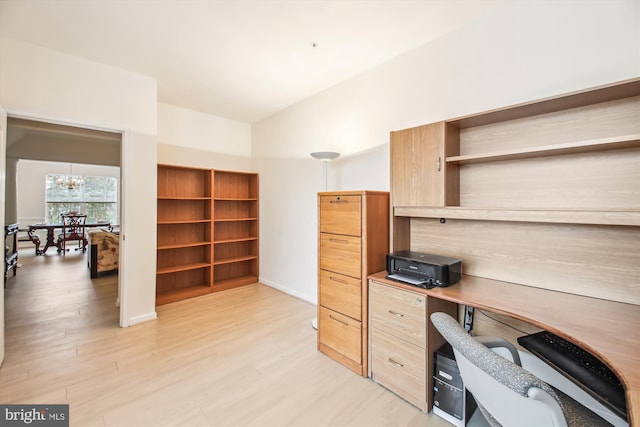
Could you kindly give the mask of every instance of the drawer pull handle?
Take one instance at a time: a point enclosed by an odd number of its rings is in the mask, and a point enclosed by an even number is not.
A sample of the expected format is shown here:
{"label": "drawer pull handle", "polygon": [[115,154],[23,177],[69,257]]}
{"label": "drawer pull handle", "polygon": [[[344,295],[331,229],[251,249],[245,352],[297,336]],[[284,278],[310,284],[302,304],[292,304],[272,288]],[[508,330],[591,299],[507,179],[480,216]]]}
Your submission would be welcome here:
{"label": "drawer pull handle", "polygon": [[396,312],[392,310],[388,310],[389,313],[395,316],[400,317],[404,317],[404,314]]}
{"label": "drawer pull handle", "polygon": [[338,199],[332,200],[331,199],[330,204],[347,203],[348,203],[348,200],[341,200],[340,198],[336,198]]}
{"label": "drawer pull handle", "polygon": [[348,284],[349,283],[345,280],[332,276],[330,276],[330,280],[333,281],[344,284]]}
{"label": "drawer pull handle", "polygon": [[404,366],[404,365],[398,362],[391,358],[388,358],[388,361],[394,365],[398,367],[403,368]]}
{"label": "drawer pull handle", "polygon": [[333,320],[342,324],[346,326],[348,326],[348,323],[345,322],[332,316],[333,315],[328,316]]}
{"label": "drawer pull handle", "polygon": [[344,244],[348,244],[349,242],[348,240],[342,239],[330,238],[330,242]]}

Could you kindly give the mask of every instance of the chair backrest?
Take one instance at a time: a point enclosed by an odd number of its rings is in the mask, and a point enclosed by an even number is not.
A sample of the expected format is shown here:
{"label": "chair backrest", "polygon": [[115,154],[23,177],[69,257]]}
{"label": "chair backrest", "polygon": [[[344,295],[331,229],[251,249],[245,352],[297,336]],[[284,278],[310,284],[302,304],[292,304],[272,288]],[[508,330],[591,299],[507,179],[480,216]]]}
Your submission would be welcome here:
{"label": "chair backrest", "polygon": [[433,313],[430,318],[435,327],[445,339],[452,346],[464,385],[473,395],[480,409],[491,426],[551,426],[566,427],[567,423],[558,397],[553,389],[537,377],[511,361],[504,358],[480,343],[467,333],[453,317],[444,313]]}
{"label": "chair backrest", "polygon": [[63,225],[63,233],[66,238],[80,237],[84,236],[87,214],[66,213],[68,214],[61,214],[62,221]]}

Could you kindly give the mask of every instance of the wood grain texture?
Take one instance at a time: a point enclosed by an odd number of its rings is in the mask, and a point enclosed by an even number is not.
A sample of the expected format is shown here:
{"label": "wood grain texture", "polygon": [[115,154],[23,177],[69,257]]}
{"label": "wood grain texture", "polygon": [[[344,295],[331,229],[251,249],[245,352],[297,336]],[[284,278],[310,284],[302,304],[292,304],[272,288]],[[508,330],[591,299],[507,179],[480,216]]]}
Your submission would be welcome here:
{"label": "wood grain texture", "polygon": [[[318,349],[361,375],[367,376],[369,371],[368,340],[368,296],[367,275],[385,268],[389,245],[389,192],[362,190],[360,191],[332,192],[318,193],[318,268],[318,298],[320,302],[318,316]],[[358,353],[354,352],[357,345]],[[353,280],[358,280],[358,286]]]}
{"label": "wood grain texture", "polygon": [[118,310],[114,304],[117,293],[117,276],[107,276],[91,281],[83,255],[34,257],[30,248],[20,253],[22,268],[8,283],[6,291],[6,359],[0,370],[0,401],[6,404],[21,403],[69,404],[71,427],[272,426],[295,426],[448,427],[448,423],[436,416],[425,414],[406,401],[372,381],[355,374],[316,350],[316,332],[309,324],[316,312],[315,306],[265,286],[256,284],[157,307],[158,320],[123,329],[118,327]]}
{"label": "wood grain texture", "polygon": [[444,206],[445,162],[445,130],[444,121],[403,130],[391,132],[390,148],[391,152],[391,190],[394,206]]}
{"label": "wood grain texture", "polygon": [[371,276],[371,279],[416,292],[420,292],[428,297],[428,301],[437,300],[471,306],[493,313],[517,319],[538,328],[544,329],[563,337],[590,352],[608,365],[619,377],[625,386],[631,426],[637,426],[640,419],[640,372],[637,368],[640,351],[640,329],[628,325],[640,325],[640,311],[637,305],[617,302],[515,284],[507,282],[464,275],[459,282],[449,287],[422,290],[385,279],[385,271]]}
{"label": "wood grain texture", "polygon": [[637,135],[640,131],[640,96],[628,98],[551,113],[526,117],[514,120],[460,130],[460,156],[483,153],[498,152],[505,150],[524,149],[541,146],[550,146],[594,140],[603,138],[622,137],[626,135]]}
{"label": "wood grain texture", "polygon": [[426,344],[426,297],[374,282],[370,282],[369,286],[370,298],[370,321],[372,328],[391,334],[418,347],[425,348]]}
{"label": "wood grain texture", "polygon": [[640,229],[636,227],[622,227],[555,224],[519,223],[492,221],[480,221],[448,220],[443,225],[436,219],[420,219],[412,219],[412,250],[461,258],[464,274],[488,278],[553,290],[640,305]]}
{"label": "wood grain texture", "polygon": [[406,398],[424,411],[430,411],[433,403],[432,370],[434,363],[434,353],[443,345],[445,341],[428,319],[432,312],[444,312],[456,317],[457,304],[441,299],[426,297],[425,293],[418,288],[385,279],[387,271],[382,271],[369,276],[371,321],[370,331],[372,368],[370,376]]}

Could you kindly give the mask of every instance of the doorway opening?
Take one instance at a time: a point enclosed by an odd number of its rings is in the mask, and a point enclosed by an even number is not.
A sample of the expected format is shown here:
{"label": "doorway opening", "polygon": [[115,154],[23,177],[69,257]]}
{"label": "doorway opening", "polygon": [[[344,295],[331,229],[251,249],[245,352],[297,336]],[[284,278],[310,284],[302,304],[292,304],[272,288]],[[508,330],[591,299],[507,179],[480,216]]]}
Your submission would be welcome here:
{"label": "doorway opening", "polygon": [[[24,258],[26,268],[47,268],[52,261],[60,262],[56,247],[50,248],[45,256],[36,256],[34,245],[25,235],[29,225],[47,222],[45,210],[45,179],[40,174],[64,172],[71,166],[75,173],[93,174],[96,169],[117,176],[119,184],[118,198],[122,192],[122,180],[121,157],[123,138],[122,133],[58,124],[10,116],[7,120],[6,149],[5,224],[19,223],[21,238],[18,247],[18,257],[20,265],[20,252],[34,251]],[[87,260],[89,248],[83,257],[78,259],[77,254],[64,257],[67,264],[74,262],[78,265],[77,273],[86,275],[86,280],[91,280]],[[115,297],[113,301],[101,300],[113,309],[118,302],[122,286],[120,273],[109,278],[115,285]],[[118,203],[117,218],[122,218],[122,204]],[[122,314],[121,309],[113,326],[118,326],[118,321]]]}

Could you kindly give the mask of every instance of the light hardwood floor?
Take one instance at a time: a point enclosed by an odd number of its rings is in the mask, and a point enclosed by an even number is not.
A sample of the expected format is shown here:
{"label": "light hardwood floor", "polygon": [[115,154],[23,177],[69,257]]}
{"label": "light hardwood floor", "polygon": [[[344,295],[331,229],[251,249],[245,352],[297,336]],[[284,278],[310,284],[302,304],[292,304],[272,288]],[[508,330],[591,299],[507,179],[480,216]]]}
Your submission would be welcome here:
{"label": "light hardwood floor", "polygon": [[369,379],[360,377],[316,351],[316,333],[309,324],[316,313],[315,306],[263,285],[258,284],[158,307],[158,320],[126,328],[118,328],[118,310],[115,306],[117,277],[112,276],[91,280],[86,265],[86,255],[72,254],[62,257],[53,252],[43,257],[32,256],[32,249],[20,250],[20,268],[17,276],[9,279],[5,294],[6,326],[6,358],[0,370],[0,403],[45,404],[68,403],[70,407],[70,425],[80,427],[165,426],[412,426],[446,427],[451,425],[438,417],[425,414]]}

